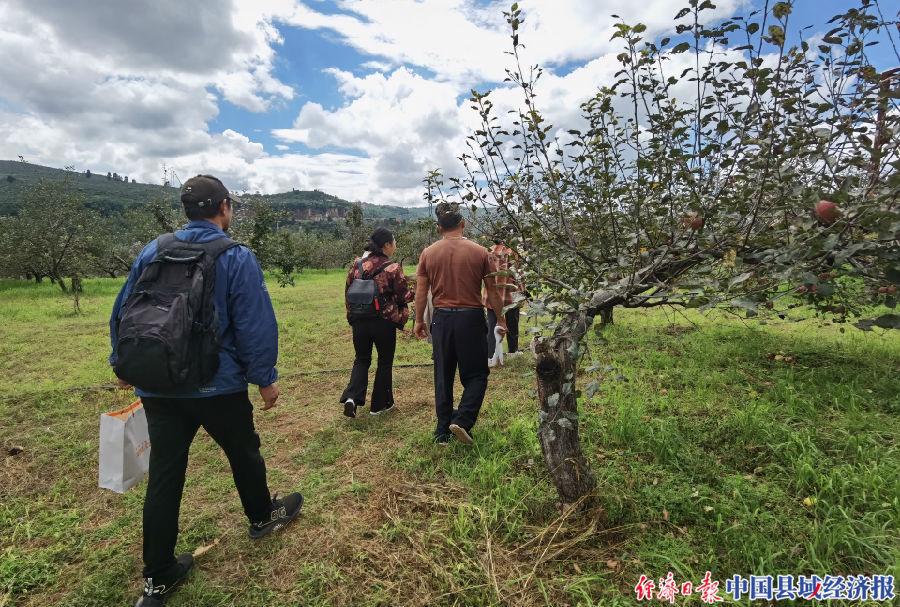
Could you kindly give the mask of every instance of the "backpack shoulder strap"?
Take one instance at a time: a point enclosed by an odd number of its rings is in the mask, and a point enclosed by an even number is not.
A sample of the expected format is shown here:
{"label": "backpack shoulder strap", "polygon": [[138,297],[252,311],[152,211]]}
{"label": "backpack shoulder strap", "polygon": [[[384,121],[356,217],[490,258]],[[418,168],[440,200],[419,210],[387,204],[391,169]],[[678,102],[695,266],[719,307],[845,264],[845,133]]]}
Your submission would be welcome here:
{"label": "backpack shoulder strap", "polygon": [[160,257],[162,253],[172,247],[178,240],[174,233],[167,233],[163,234],[157,238],[157,251],[156,256]]}
{"label": "backpack shoulder strap", "polygon": [[364,280],[365,280],[365,274],[363,266],[364,259],[363,258],[359,258],[356,265],[358,274],[359,275],[359,279]]}
{"label": "backpack shoulder strap", "polygon": [[384,264],[377,269],[371,274],[370,279],[374,279],[375,275],[376,276],[385,270],[390,266],[394,264],[394,262],[390,261],[388,261],[388,262]]}
{"label": "backpack shoulder strap", "polygon": [[215,260],[220,255],[226,251],[234,247],[239,246],[239,243],[226,236],[202,243],[192,243],[203,249],[210,259]]}

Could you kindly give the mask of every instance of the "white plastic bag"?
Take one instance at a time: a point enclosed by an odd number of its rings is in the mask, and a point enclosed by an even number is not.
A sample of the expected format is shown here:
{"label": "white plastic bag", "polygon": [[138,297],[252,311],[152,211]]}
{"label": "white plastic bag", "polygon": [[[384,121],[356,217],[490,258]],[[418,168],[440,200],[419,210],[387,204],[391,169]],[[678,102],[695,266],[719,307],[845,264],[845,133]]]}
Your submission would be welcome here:
{"label": "white plastic bag", "polygon": [[504,363],[504,349],[503,342],[504,336],[499,326],[496,326],[494,330],[495,342],[495,353],[493,357],[489,362],[489,367],[494,367],[498,365],[502,366]]}
{"label": "white plastic bag", "polygon": [[118,493],[123,493],[141,481],[147,473],[149,466],[150,446],[146,414],[141,402],[137,400],[129,406],[117,411],[101,414],[100,420],[99,463],[99,487],[109,489]]}
{"label": "white plastic bag", "polygon": [[431,332],[431,325],[434,315],[433,295],[431,289],[429,289],[427,299],[427,301],[423,315],[423,322],[426,328],[427,340],[429,344],[433,343]]}

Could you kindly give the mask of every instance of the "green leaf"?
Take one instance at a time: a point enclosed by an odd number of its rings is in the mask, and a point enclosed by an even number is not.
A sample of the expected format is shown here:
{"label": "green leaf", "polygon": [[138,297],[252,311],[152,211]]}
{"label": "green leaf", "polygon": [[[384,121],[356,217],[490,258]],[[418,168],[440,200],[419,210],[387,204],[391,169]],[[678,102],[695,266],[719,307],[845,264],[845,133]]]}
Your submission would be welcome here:
{"label": "green leaf", "polygon": [[739,275],[731,279],[729,283],[729,288],[733,287],[737,285],[741,284],[750,278],[753,274],[752,270],[751,272],[746,272]]}
{"label": "green leaf", "polygon": [[755,316],[758,311],[757,303],[751,300],[744,298],[739,298],[731,300],[730,304],[734,307],[740,308],[746,310],[749,316]]}
{"label": "green leaf", "polygon": [[888,280],[895,284],[900,284],[900,266],[896,266],[888,269],[885,275]]}
{"label": "green leaf", "polygon": [[781,1],[775,4],[772,11],[773,15],[778,19],[782,19],[790,15],[792,9],[790,3]]}
{"label": "green leaf", "polygon": [[785,33],[783,28],[776,25],[771,25],[768,30],[768,35],[774,44],[779,45],[783,44],[785,40]]}
{"label": "green leaf", "polygon": [[677,45],[673,48],[671,52],[676,54],[685,52],[690,49],[690,42],[682,42]]}

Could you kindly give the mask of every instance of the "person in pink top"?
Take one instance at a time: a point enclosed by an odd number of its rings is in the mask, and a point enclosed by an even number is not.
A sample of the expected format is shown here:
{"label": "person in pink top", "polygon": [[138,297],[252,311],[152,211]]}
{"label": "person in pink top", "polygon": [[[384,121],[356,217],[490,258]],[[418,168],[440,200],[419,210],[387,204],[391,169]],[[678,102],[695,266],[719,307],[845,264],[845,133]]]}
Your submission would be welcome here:
{"label": "person in pink top", "polygon": [[[489,250],[492,259],[494,272],[498,272],[495,282],[504,308],[512,304],[514,293],[519,292],[520,288],[514,276],[509,275],[514,271],[515,252],[496,237],[493,245]],[[516,308],[510,309],[504,314],[493,309],[485,289],[482,299],[483,304],[487,311],[487,323],[488,329],[487,342],[489,360],[494,357],[496,342],[494,332],[499,315],[505,317],[508,330],[506,334],[508,349],[508,354],[514,356],[518,354],[520,309]]]}

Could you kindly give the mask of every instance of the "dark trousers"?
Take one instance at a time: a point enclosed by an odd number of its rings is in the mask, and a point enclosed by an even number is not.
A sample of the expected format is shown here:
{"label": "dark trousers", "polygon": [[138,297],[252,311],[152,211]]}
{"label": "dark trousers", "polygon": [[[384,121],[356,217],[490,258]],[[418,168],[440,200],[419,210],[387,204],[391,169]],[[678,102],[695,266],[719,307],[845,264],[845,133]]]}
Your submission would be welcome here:
{"label": "dark trousers", "polygon": [[[433,347],[435,394],[437,425],[435,434],[439,436],[449,433],[449,424],[454,423],[468,430],[474,426],[486,392],[489,373],[487,352],[485,315],[482,309],[448,312],[436,308],[431,327]],[[458,408],[454,410],[454,385],[457,367],[464,390]]]}
{"label": "dark trousers", "polygon": [[197,431],[202,426],[224,451],[229,461],[236,487],[246,514],[251,523],[267,519],[271,511],[271,498],[267,484],[265,463],[260,453],[260,439],[254,428],[251,403],[247,391],[206,398],[143,398],[151,446],[148,481],[143,513],[144,543],[143,547],[144,577],[167,578],[173,571],[180,505],[185,480],[189,449]]}
{"label": "dark trousers", "polygon": [[[518,352],[520,309],[516,308],[506,312],[505,317],[508,329],[506,336],[508,348],[508,352]],[[494,335],[494,330],[497,324],[497,316],[493,310],[488,309],[487,316],[488,333],[487,338],[488,353],[487,358],[493,358],[496,347],[496,341]]]}
{"label": "dark trousers", "polygon": [[371,365],[373,344],[377,351],[377,366],[371,401],[371,412],[377,412],[393,405],[392,379],[392,370],[397,338],[397,329],[394,324],[382,318],[371,319],[354,321],[352,328],[355,358],[349,383],[341,397],[341,403],[351,398],[357,406],[364,406],[368,384],[368,372]]}

